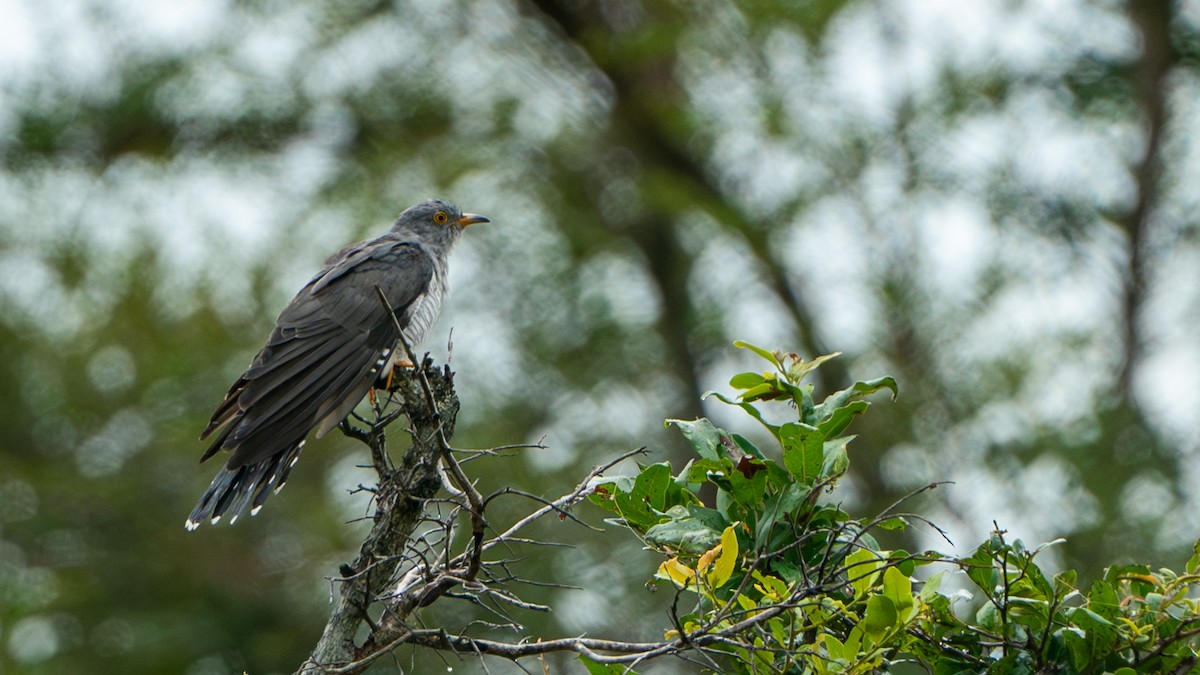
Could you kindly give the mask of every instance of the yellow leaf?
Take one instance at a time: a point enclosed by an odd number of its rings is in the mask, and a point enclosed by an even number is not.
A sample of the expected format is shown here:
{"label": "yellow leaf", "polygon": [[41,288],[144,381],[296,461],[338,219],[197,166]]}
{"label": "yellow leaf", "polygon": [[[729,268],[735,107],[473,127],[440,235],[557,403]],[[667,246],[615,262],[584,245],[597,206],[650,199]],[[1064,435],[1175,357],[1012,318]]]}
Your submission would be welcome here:
{"label": "yellow leaf", "polygon": [[787,584],[777,577],[762,574],[756,570],[752,570],[753,578],[759,582],[753,585],[764,597],[774,602],[779,602],[790,593]]}
{"label": "yellow leaf", "polygon": [[703,554],[697,563],[696,571],[703,574],[713,560],[722,551],[722,544],[717,544],[717,545]]}
{"label": "yellow leaf", "polygon": [[762,608],[750,598],[742,594],[738,594],[735,599],[740,607],[744,610],[748,612],[747,616],[751,617],[759,614]]}
{"label": "yellow leaf", "polygon": [[677,557],[673,557],[661,564],[656,575],[660,578],[664,578],[669,579],[682,588],[694,584],[695,571],[680,562]]}
{"label": "yellow leaf", "polygon": [[738,559],[738,545],[736,533],[731,525],[722,533],[721,544],[714,548],[711,552],[719,550],[720,554],[712,570],[708,572],[707,579],[713,588],[718,588],[723,585],[731,578]]}

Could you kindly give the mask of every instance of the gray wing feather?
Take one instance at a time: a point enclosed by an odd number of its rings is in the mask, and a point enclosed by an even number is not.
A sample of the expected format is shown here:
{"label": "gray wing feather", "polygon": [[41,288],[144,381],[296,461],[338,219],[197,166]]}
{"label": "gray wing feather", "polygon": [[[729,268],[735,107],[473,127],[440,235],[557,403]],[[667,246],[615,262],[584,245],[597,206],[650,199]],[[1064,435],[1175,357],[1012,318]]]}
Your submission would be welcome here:
{"label": "gray wing feather", "polygon": [[306,434],[333,412],[351,409],[366,393],[376,378],[377,361],[382,353],[394,349],[397,338],[395,324],[382,305],[374,287],[380,286],[404,328],[407,310],[429,287],[435,263],[423,247],[386,236],[349,247],[334,255],[283,310],[266,344],[214,413],[202,439],[221,429],[202,460],[225,448],[233,453],[195,510],[190,521],[226,512],[237,513],[252,499],[260,507],[271,487],[277,487],[297,457]]}

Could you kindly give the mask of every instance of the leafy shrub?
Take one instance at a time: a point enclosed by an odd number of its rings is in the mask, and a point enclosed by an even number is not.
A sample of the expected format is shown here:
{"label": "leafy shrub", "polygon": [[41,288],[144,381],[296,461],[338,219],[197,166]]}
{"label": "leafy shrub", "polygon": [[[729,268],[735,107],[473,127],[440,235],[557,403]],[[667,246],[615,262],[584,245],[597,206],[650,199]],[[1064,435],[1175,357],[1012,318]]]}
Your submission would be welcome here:
{"label": "leafy shrub", "polygon": [[[887,389],[895,397],[898,385],[890,376],[859,382],[816,403],[805,376],[835,354],[807,362],[797,356],[736,342],[769,362],[769,370],[736,374],[730,382],[738,395],[709,394],[746,412],[768,430],[777,447],[766,453],[744,436],[717,428],[708,419],[667,421],[687,438],[698,457],[676,474],[666,462],[643,467],[636,475],[599,478],[592,484],[591,501],[615,514],[614,520],[664,556],[653,578],[676,589],[672,624],[664,633],[676,653],[695,650],[715,673],[861,673],[885,671],[908,661],[931,673],[1196,673],[1200,614],[1193,588],[1200,563],[1200,542],[1183,575],[1141,566],[1113,567],[1082,591],[1072,570],[1048,577],[1035,560],[1045,546],[1029,549],[1019,540],[1009,542],[999,528],[965,559],[930,550],[919,554],[881,549],[871,531],[906,528],[921,516],[890,511],[868,519],[850,514],[826,496],[849,467],[850,423],[870,408],[868,396]],[[961,594],[942,589],[944,580],[961,572],[978,592],[974,604],[955,601]],[[795,420],[774,425],[759,408],[766,403],[789,405]],[[583,656],[591,673],[632,673],[626,665],[602,664]],[[715,486],[716,498],[710,508],[697,496],[704,484]],[[924,582],[913,578],[922,566]]]}

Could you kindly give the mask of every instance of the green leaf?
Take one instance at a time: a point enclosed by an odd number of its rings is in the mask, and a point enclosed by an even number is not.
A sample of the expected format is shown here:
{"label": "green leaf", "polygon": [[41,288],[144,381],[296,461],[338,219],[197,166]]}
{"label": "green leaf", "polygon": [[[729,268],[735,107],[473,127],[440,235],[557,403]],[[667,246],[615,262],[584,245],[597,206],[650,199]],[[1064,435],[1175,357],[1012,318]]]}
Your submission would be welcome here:
{"label": "green leaf", "polygon": [[781,367],[782,365],[776,355],[767,350],[744,341],[737,340],[732,344],[738,348],[748,349],[777,367]]}
{"label": "green leaf", "polygon": [[819,410],[816,414],[817,427],[829,438],[836,436],[846,429],[855,417],[867,411],[869,407],[869,403],[865,401],[856,401],[836,409],[829,414],[828,418],[821,420]]}
{"label": "green leaf", "polygon": [[801,483],[808,486],[814,485],[821,476],[824,459],[824,437],[819,430],[811,426],[793,423],[788,423],[779,427],[779,437],[783,446],[784,464],[788,471]]}
{"label": "green leaf", "polygon": [[1186,572],[1189,574],[1195,574],[1200,566],[1200,540],[1197,540],[1193,546],[1193,553],[1185,565]]}
{"label": "green leaf", "polygon": [[775,392],[775,387],[771,384],[765,382],[750,388],[742,392],[738,397],[744,401],[753,401],[762,398],[774,398],[777,396],[764,396]]}
{"label": "green leaf", "polygon": [[1053,580],[1055,597],[1060,601],[1073,594],[1078,592],[1075,586],[1077,578],[1077,574],[1075,570],[1065,570],[1054,576]]}
{"label": "green leaf", "polygon": [[1151,573],[1147,565],[1114,565],[1106,569],[1104,580],[1114,587],[1118,586],[1122,580],[1127,580],[1130,585],[1130,590],[1136,595],[1144,595],[1153,590],[1153,586],[1143,579]]}
{"label": "green leaf", "polygon": [[730,497],[737,503],[742,505],[755,512],[760,509],[764,498],[768,471],[755,471],[749,479],[743,472],[735,469],[727,477],[727,489]]}
{"label": "green leaf", "polygon": [[1089,647],[1091,657],[1103,657],[1119,640],[1120,636],[1116,625],[1103,616],[1087,607],[1072,607],[1064,610],[1064,615],[1068,617],[1070,621],[1084,631]]}
{"label": "green leaf", "polygon": [[768,475],[768,484],[772,493],[778,492],[786,489],[789,486],[797,483],[789,472],[777,462],[769,460],[764,460]]}
{"label": "green leaf", "polygon": [[778,425],[774,425],[766,421],[760,412],[750,402],[739,401],[730,399],[719,392],[709,391],[702,396],[702,400],[710,397],[714,398],[726,404],[739,407],[756,419],[758,421],[774,435],[778,436]]}
{"label": "green leaf", "polygon": [[647,542],[655,545],[696,554],[705,552],[721,541],[721,531],[710,528],[709,523],[693,517],[686,507],[676,506],[668,511],[669,520],[649,527],[644,535]]}
{"label": "green leaf", "polygon": [[1112,584],[1107,580],[1095,580],[1089,589],[1088,598],[1090,610],[1095,613],[1108,619],[1116,619],[1122,616],[1119,598]]}
{"label": "green leaf", "polygon": [[688,479],[690,472],[690,466],[685,466],[678,475],[674,476],[666,486],[664,494],[663,506],[658,510],[664,510],[677,505],[687,506],[694,504],[700,504],[701,500],[694,494],[693,489],[698,490],[700,485],[690,485]]}
{"label": "green leaf", "polygon": [[1092,659],[1090,646],[1084,630],[1074,627],[1063,628],[1060,634],[1062,639],[1066,645],[1071,659],[1071,663],[1076,671],[1083,671],[1086,666]]}
{"label": "green leaf", "polygon": [[888,556],[889,559],[901,573],[906,576],[910,576],[914,573],[916,566],[916,562],[905,549],[897,549],[892,551]]}
{"label": "green leaf", "polygon": [[713,531],[721,532],[731,524],[722,513],[714,509],[696,505],[692,505],[687,507],[688,514],[694,519]]}
{"label": "green leaf", "polygon": [[985,602],[976,613],[976,621],[982,629],[998,632],[1001,628],[1000,616],[995,605],[990,602]]}
{"label": "green leaf", "polygon": [[845,406],[851,402],[886,388],[892,390],[892,399],[894,400],[898,394],[898,385],[893,377],[884,377],[871,380],[855,382],[851,387],[836,392],[830,395],[818,406],[812,411],[817,422],[826,420],[833,416],[834,411]]}
{"label": "green leaf", "polygon": [[757,570],[752,570],[752,577],[761,587],[765,595],[771,596],[771,601],[776,602],[788,597],[789,591],[787,584],[778,577],[764,575]]}
{"label": "green leaf", "polygon": [[798,383],[809,373],[824,363],[837,357],[843,355],[841,351],[823,355],[815,357],[810,361],[806,361],[793,354],[789,355],[791,363],[785,366],[781,363],[786,371],[786,376],[792,383]]}
{"label": "green leaf", "polygon": [[789,584],[797,584],[808,582],[807,572],[792,562],[781,558],[771,561],[769,564],[770,569],[786,582]]}
{"label": "green leaf", "polygon": [[760,449],[755,446],[752,442],[739,434],[734,433],[730,435],[735,444],[749,455],[761,460],[766,460],[765,456]]}
{"label": "green leaf", "polygon": [[672,481],[669,464],[665,462],[645,467],[635,480],[633,488],[629,493],[616,493],[615,500],[619,514],[631,524],[641,529],[649,528],[662,520],[661,513],[666,510],[666,492]]}
{"label": "green leaf", "polygon": [[788,520],[809,494],[811,489],[798,483],[792,483],[781,492],[768,497],[755,529],[755,548],[761,551],[768,546],[771,529],[776,523],[782,520]]}
{"label": "green leaf", "polygon": [[753,388],[764,383],[766,379],[761,373],[751,372],[743,372],[732,377],[729,383],[732,388],[745,390]]}
{"label": "green leaf", "polygon": [[891,600],[898,615],[900,621],[907,621],[910,613],[915,605],[912,593],[912,584],[910,579],[895,566],[888,566],[883,574],[882,594]]}
{"label": "green leaf", "polygon": [[793,400],[792,403],[797,407],[800,413],[799,418],[801,422],[808,423],[812,416],[813,404],[811,394],[813,388],[812,384],[800,386],[797,386],[783,380],[776,381],[776,388]]}
{"label": "green leaf", "polygon": [[987,670],[988,675],[1036,675],[1039,671],[1032,663],[1032,656],[1027,651],[1014,651],[994,662]]}
{"label": "green leaf", "polygon": [[853,528],[847,528],[839,539],[839,541],[852,541],[857,537],[858,544],[878,553],[882,550],[877,541],[870,533],[859,531]]}
{"label": "green leaf", "polygon": [[877,523],[876,526],[882,529],[892,531],[903,531],[907,529],[908,521],[904,517],[896,516]]}
{"label": "green leaf", "polygon": [[825,633],[822,635],[829,659],[835,662],[851,658],[857,654],[847,657],[844,652],[844,647],[843,643],[831,634]]}
{"label": "green leaf", "polygon": [[1021,559],[1017,567],[1022,573],[1023,581],[1016,585],[1022,595],[1048,601],[1053,599],[1054,589],[1043,573],[1031,557]]}
{"label": "green leaf", "polygon": [[993,594],[997,584],[997,572],[993,565],[993,560],[986,543],[976,549],[971,556],[963,560],[968,578],[990,598]]}
{"label": "green leaf", "polygon": [[823,459],[820,474],[822,478],[838,477],[845,472],[849,465],[848,454],[846,448],[849,442],[855,438],[854,436],[844,436],[833,440],[824,442],[822,447]]}
{"label": "green leaf", "polygon": [[668,426],[673,425],[677,427],[701,457],[709,459],[718,459],[720,455],[719,450],[721,446],[720,438],[721,432],[706,418],[699,418],[692,421],[677,419],[669,419],[664,423]]}
{"label": "green leaf", "polygon": [[892,599],[884,595],[872,595],[868,600],[866,610],[862,622],[866,633],[877,640],[890,629],[898,624],[898,611]]}
{"label": "green leaf", "polygon": [[688,470],[687,480],[691,483],[702,483],[710,481],[710,474],[715,474],[723,476],[734,470],[734,464],[730,459],[724,458],[718,459],[703,459],[693,462]]}
{"label": "green leaf", "polygon": [[862,649],[862,645],[865,631],[864,632],[863,623],[859,622],[850,630],[843,647],[843,652],[847,660],[857,660]]}
{"label": "green leaf", "polygon": [[919,597],[927,602],[936,596],[940,594],[939,590],[944,577],[947,571],[943,570],[933,574],[926,579],[922,588],[919,593]]}
{"label": "green leaf", "polygon": [[634,485],[634,477],[623,475],[597,478],[591,482],[591,490],[587,498],[593,503],[611,511],[618,511],[615,499],[617,494],[630,492]]}
{"label": "green leaf", "polygon": [[1114,627],[1114,624],[1099,614],[1085,607],[1078,607],[1076,608],[1069,608],[1072,612],[1072,620],[1089,629],[1093,630],[1099,627]]}
{"label": "green leaf", "polygon": [[863,597],[879,580],[878,570],[886,563],[885,559],[874,551],[864,548],[860,548],[853,551],[846,556],[844,563],[848,580],[855,591],[855,597]]}
{"label": "green leaf", "polygon": [[630,493],[631,497],[645,501],[650,507],[662,512],[667,509],[666,494],[673,481],[670,465],[667,461],[646,466],[636,478],[634,488]]}

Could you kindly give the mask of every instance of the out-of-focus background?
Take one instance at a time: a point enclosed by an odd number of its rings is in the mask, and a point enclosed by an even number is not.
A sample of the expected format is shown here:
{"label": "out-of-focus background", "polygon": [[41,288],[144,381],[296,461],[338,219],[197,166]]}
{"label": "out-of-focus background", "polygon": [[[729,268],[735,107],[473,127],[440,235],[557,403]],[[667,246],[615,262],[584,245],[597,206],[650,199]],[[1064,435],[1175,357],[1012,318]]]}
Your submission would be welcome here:
{"label": "out-of-focus background", "polygon": [[[452,297],[426,348],[454,365],[463,406],[456,445],[480,448],[543,439],[547,448],[468,464],[486,492],[510,484],[551,498],[567,491],[594,464],[643,444],[654,461],[684,457],[662,419],[705,415],[746,434],[752,423],[698,397],[754,361],[731,347],[734,338],[810,354],[846,352],[821,371],[820,390],[861,378],[896,375],[902,397],[875,406],[853,447],[853,472],[835,498],[868,515],[930,480],[955,481],[914,503],[968,551],[996,522],[1030,544],[1066,536],[1051,561],[1094,575],[1107,562],[1136,561],[1179,567],[1200,531],[1200,245],[1197,241],[1200,192],[1200,1],[842,0],[482,0],[397,2],[66,0],[4,0],[0,7],[0,673],[290,673],[308,654],[324,622],[332,573],[357,550],[365,501],[348,490],[370,479],[364,449],[339,436],[311,443],[287,488],[256,518],[186,534],[182,521],[218,466],[198,466],[198,433],[227,387],[260,346],[281,306],[337,247],[382,232],[404,206],[437,195],[494,220],[468,232],[452,260]],[[583,590],[532,589],[529,597],[555,606],[552,616],[520,615],[529,635],[660,638],[669,598],[641,587],[657,562],[620,530],[596,537],[557,519],[539,535],[580,544],[564,552],[524,551],[523,576],[579,585]],[[477,671],[476,661],[397,653],[408,672]],[[426,619],[455,629],[478,614],[448,605]],[[949,546],[919,532],[909,546]],[[599,524],[599,510],[581,506],[579,516]]]}

